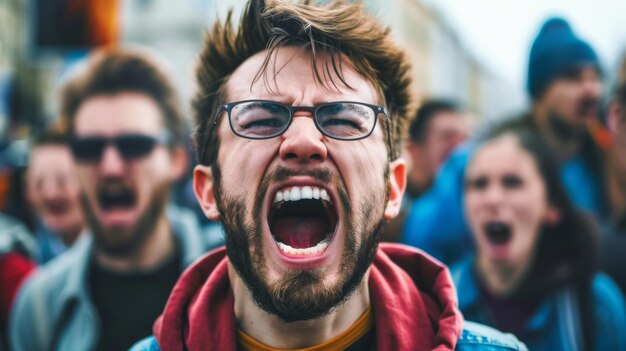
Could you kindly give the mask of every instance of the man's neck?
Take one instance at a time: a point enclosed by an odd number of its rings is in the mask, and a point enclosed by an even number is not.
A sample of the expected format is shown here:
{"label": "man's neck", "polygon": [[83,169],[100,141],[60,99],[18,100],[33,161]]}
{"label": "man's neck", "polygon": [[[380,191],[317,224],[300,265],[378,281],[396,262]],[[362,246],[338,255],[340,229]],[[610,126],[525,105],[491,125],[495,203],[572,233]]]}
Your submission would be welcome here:
{"label": "man's neck", "polygon": [[148,235],[145,241],[131,254],[123,257],[107,255],[104,251],[95,251],[95,257],[98,264],[109,269],[117,271],[129,271],[138,270],[143,271],[150,270],[158,266],[176,253],[176,243],[169,222],[165,216],[161,216],[154,228],[154,231]]}
{"label": "man's neck", "polygon": [[313,320],[287,323],[283,322],[277,317],[262,310],[256,305],[242,280],[238,276],[233,267],[229,264],[229,277],[234,295],[235,304],[234,309],[239,328],[249,336],[266,345],[281,349],[292,349],[309,347],[320,344],[340,334],[354,324],[370,305],[368,285],[369,270],[365,275],[361,283],[348,300],[326,316]]}

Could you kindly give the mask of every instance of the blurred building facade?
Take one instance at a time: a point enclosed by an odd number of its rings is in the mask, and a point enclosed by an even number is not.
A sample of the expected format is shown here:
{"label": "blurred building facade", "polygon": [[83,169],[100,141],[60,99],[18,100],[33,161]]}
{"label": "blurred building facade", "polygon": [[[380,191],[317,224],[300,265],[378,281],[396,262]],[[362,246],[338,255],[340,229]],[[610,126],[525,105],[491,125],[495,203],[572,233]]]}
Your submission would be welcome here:
{"label": "blurred building facade", "polygon": [[[397,40],[404,45],[413,61],[415,89],[420,99],[433,96],[442,96],[456,99],[466,106],[479,119],[485,117],[496,117],[511,110],[511,106],[518,106],[523,99],[520,92],[516,92],[510,84],[495,75],[474,58],[453,28],[426,0],[364,0],[366,7],[385,22],[390,25]],[[56,118],[58,89],[65,75],[74,62],[86,54],[87,50],[38,52],[33,46],[33,6],[49,0],[0,0],[0,132],[6,130],[11,119],[20,121],[33,129],[41,128]],[[165,0],[84,0],[85,7],[96,1],[116,2],[117,13],[117,42],[124,44],[140,44],[159,54],[166,63],[180,91],[181,98],[186,106],[195,89],[194,69],[196,57],[201,46],[205,30],[217,18],[223,18],[232,6],[237,19],[244,0],[181,0],[176,2]],[[8,82],[19,87],[17,109],[13,106],[9,112],[4,86]],[[68,0],[51,0],[60,3]],[[19,133],[21,138],[26,133]]]}
{"label": "blurred building facade", "polygon": [[524,102],[523,92],[516,90],[513,85],[495,74],[475,58],[453,27],[437,10],[432,1],[422,0],[391,0],[382,2],[377,0],[364,0],[367,7],[391,27],[396,39],[406,47],[413,61],[415,88],[420,100],[430,97],[445,97],[454,99],[462,103],[472,113],[474,118],[478,120],[485,118],[497,118],[516,111]]}

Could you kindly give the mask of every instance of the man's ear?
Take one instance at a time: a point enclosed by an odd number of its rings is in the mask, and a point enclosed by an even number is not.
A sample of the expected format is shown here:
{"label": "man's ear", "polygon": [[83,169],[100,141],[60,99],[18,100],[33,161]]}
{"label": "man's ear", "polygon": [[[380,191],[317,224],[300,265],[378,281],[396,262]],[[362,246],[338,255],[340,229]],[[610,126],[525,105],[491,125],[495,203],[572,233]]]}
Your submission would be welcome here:
{"label": "man's ear", "polygon": [[195,195],[202,210],[207,217],[212,220],[215,221],[219,220],[220,214],[216,202],[214,191],[214,181],[210,167],[202,165],[198,165],[194,168],[193,175],[193,187]]}
{"label": "man's ear", "polygon": [[384,219],[389,220],[395,218],[399,213],[406,186],[406,162],[401,158],[399,158],[390,163],[390,171],[388,183],[389,191],[389,198],[384,213]]}
{"label": "man's ear", "polygon": [[170,152],[171,153],[172,165],[171,171],[172,179],[176,181],[182,178],[186,173],[189,166],[189,156],[186,150],[183,146],[174,146]]}

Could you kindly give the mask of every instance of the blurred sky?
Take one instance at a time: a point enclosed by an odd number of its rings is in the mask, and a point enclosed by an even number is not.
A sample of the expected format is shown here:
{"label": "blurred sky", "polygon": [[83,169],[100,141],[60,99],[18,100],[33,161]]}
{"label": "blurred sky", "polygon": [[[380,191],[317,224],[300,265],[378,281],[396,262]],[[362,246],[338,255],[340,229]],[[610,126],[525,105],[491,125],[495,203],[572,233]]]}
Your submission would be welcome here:
{"label": "blurred sky", "polygon": [[423,0],[434,6],[456,31],[461,39],[476,58],[494,72],[519,88],[524,88],[528,53],[533,39],[544,20],[553,15],[560,15],[568,20],[576,33],[585,40],[589,41],[599,55],[606,70],[611,75],[615,72],[617,63],[626,46],[626,1],[622,0]]}

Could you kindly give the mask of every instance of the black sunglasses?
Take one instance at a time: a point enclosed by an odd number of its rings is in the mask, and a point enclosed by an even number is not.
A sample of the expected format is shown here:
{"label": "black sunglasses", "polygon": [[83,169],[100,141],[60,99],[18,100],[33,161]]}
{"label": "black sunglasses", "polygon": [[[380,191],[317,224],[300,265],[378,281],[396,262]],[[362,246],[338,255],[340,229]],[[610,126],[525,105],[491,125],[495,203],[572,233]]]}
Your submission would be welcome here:
{"label": "black sunglasses", "polygon": [[131,160],[144,157],[151,153],[157,144],[162,144],[167,145],[170,141],[170,136],[168,132],[163,132],[157,135],[133,134],[125,134],[110,138],[101,136],[74,137],[70,143],[71,150],[75,158],[78,162],[89,163],[99,162],[106,147],[111,144],[115,147],[124,160]]}

